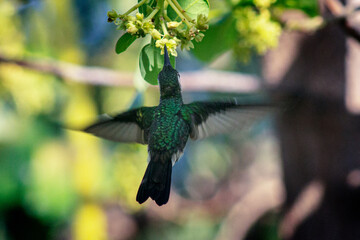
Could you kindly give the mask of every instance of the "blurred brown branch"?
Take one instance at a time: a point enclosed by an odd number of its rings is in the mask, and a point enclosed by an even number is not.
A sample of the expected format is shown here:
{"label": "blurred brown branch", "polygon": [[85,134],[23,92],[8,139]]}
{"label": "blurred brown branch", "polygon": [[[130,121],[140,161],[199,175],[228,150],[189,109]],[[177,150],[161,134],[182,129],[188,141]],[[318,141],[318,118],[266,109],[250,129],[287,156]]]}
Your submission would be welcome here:
{"label": "blurred brown branch", "polygon": [[[244,181],[238,182],[236,175],[226,180],[219,188],[216,194],[211,198],[204,200],[196,200],[186,199],[177,194],[176,191],[172,191],[170,197],[170,202],[160,208],[153,202],[149,202],[145,211],[135,214],[128,213],[127,209],[123,209],[116,203],[106,205],[108,221],[110,224],[110,232],[112,239],[130,239],[143,227],[158,223],[160,221],[178,222],[180,220],[184,221],[190,213],[199,212],[206,212],[208,218],[214,218],[216,219],[226,217],[215,239],[220,240],[228,240],[243,239],[252,225],[262,216],[267,212],[280,207],[284,200],[284,188],[279,175],[269,176],[263,176],[256,175]],[[250,168],[253,170],[258,168],[261,164],[255,164]],[[124,237],[126,234],[132,234],[132,236]],[[230,186],[237,185],[235,189]]]}
{"label": "blurred brown branch", "polygon": [[216,239],[219,240],[231,240],[244,239],[248,231],[251,227],[257,221],[267,212],[281,206],[284,200],[284,188],[280,179],[273,178],[256,185],[237,202],[233,206],[229,211],[229,213],[224,222]]}
{"label": "blurred brown branch", "polygon": [[297,198],[295,202],[289,211],[287,211],[280,225],[279,233],[282,238],[287,239],[291,238],[299,225],[317,210],[323,199],[324,191],[324,186],[322,182],[318,180],[313,180],[303,189]]}
{"label": "blurred brown branch", "polygon": [[319,16],[311,18],[302,12],[295,10],[290,10],[286,11],[278,17],[278,20],[284,24],[286,29],[292,31],[309,32],[313,32],[318,30],[322,28],[331,23],[338,23],[346,34],[351,37],[360,42],[359,21],[354,22],[354,17],[359,14],[359,8],[345,6],[338,0],[323,0],[323,7],[327,9],[330,14],[325,16]]}
{"label": "blurred brown branch", "polygon": [[[122,72],[99,67],[94,67],[84,66],[58,61],[54,60],[20,59],[9,58],[0,54],[0,64],[13,64],[37,71],[54,75],[64,79],[82,83],[94,85],[115,86],[132,87],[134,86],[133,82],[134,74],[129,72]],[[258,79],[252,76],[236,73],[211,70],[200,70],[202,71],[190,72],[184,72],[180,73],[181,77],[180,79],[183,91],[203,91],[226,92],[255,92],[260,90],[260,85]]]}
{"label": "blurred brown branch", "polygon": [[133,86],[132,80],[133,76],[131,73],[118,72],[110,70],[97,67],[86,67],[68,63],[52,60],[40,60],[36,59],[28,60],[9,58],[0,54],[0,64],[3,63],[14,64],[26,68],[44,73],[51,74],[64,79],[69,79],[73,80],[77,82],[85,83],[97,85],[110,85]]}
{"label": "blurred brown branch", "polygon": [[356,22],[353,20],[354,16],[359,14],[359,7],[356,8],[352,7],[345,6],[338,0],[325,0],[325,4],[327,8],[339,23],[342,28],[347,35],[353,38],[357,41],[360,42],[360,33],[357,28],[359,27],[359,21],[357,20]]}

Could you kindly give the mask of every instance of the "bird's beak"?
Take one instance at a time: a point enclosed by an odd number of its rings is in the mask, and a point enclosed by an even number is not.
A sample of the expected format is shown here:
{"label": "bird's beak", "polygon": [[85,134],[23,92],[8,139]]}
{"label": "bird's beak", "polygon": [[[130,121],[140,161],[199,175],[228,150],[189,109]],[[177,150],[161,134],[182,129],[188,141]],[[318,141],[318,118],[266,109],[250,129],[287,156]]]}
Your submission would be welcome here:
{"label": "bird's beak", "polygon": [[164,66],[171,66],[172,68],[170,61],[166,45],[165,43],[164,50]]}

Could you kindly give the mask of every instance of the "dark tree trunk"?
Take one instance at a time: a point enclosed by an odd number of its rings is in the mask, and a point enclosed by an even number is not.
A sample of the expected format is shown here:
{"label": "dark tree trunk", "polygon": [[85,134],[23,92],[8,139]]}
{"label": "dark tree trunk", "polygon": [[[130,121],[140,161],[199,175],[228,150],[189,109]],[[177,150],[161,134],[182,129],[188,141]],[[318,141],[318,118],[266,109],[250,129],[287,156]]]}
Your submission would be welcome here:
{"label": "dark tree trunk", "polygon": [[[278,125],[286,193],[286,202],[284,207],[283,238],[295,240],[336,240],[360,240],[360,117],[349,113],[345,105],[346,93],[346,85],[348,80],[349,63],[346,59],[353,46],[348,45],[346,35],[339,23],[335,22],[311,35],[307,35],[295,33],[283,35],[279,49],[270,53],[265,59],[264,76],[274,90],[274,96],[287,104],[285,110],[279,114]],[[324,190],[318,203],[304,218],[299,220],[294,213],[294,208],[305,205],[299,203],[299,197],[310,183],[315,181],[320,182]],[[312,198],[311,193],[305,197]]]}

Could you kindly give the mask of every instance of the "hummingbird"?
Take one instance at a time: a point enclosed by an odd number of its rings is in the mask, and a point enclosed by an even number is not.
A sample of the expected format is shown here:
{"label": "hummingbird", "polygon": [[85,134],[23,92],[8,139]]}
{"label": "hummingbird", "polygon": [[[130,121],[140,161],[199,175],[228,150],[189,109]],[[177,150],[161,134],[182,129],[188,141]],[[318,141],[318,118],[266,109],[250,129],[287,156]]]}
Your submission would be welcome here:
{"label": "hummingbird", "polygon": [[227,132],[236,127],[262,114],[270,107],[266,104],[241,104],[235,99],[224,101],[193,102],[185,105],[182,98],[181,87],[179,81],[180,74],[171,65],[167,49],[165,44],[164,51],[164,63],[163,68],[158,76],[158,80],[160,91],[160,100],[158,106],[137,108],[112,116],[106,115],[106,117],[85,128],[84,131],[93,135],[117,142],[148,144],[148,165],[136,196],[136,200],[141,204],[145,202],[149,197],[153,200],[160,206],[167,203],[169,199],[172,172],[172,168],[182,155],[186,144],[190,138],[194,140],[200,139],[217,134]]}

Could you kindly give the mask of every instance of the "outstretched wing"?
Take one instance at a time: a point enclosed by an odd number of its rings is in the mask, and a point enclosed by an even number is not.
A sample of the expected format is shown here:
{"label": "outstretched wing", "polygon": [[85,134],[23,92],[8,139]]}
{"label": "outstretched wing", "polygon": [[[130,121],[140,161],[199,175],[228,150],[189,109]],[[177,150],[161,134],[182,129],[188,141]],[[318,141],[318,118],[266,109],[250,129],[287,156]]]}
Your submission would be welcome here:
{"label": "outstretched wing", "polygon": [[269,112],[272,107],[266,104],[238,104],[236,100],[224,102],[194,102],[190,104],[185,104],[182,110],[183,118],[191,121],[191,128],[190,137],[193,139],[200,139],[218,134],[230,132],[232,129],[242,127],[248,126],[258,118]]}
{"label": "outstretched wing", "polygon": [[109,140],[120,142],[135,142],[143,144],[147,144],[147,138],[148,132],[152,122],[153,116],[155,111],[155,107],[143,107],[135,109],[114,116],[106,115],[102,115],[102,119],[84,129],[84,131]]}

